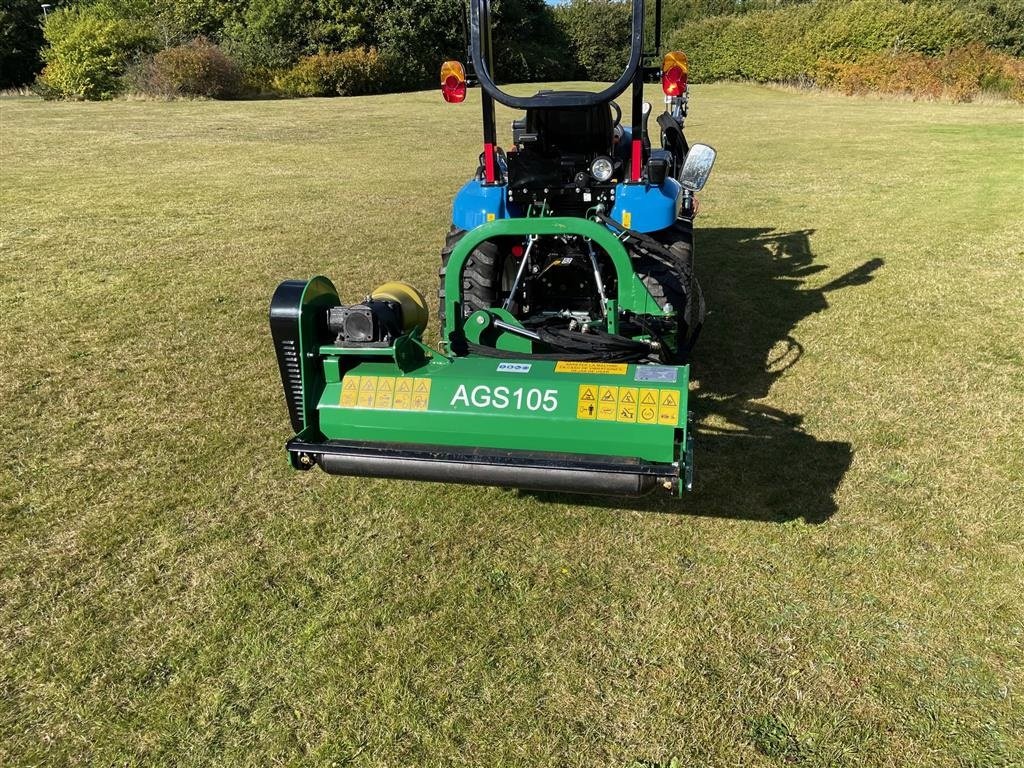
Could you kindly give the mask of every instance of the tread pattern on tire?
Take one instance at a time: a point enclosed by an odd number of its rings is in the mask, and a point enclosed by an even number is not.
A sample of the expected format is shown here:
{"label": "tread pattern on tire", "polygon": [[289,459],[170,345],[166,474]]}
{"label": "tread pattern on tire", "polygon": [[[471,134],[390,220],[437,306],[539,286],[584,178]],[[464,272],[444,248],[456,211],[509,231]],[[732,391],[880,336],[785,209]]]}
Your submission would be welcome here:
{"label": "tread pattern on tire", "polygon": [[[474,249],[465,263],[462,275],[462,300],[464,315],[468,315],[475,311],[496,306],[501,277],[498,264],[500,252],[497,244],[490,242],[484,242]],[[439,306],[438,314],[442,334],[445,326],[445,284],[448,262],[453,251],[466,232],[453,226],[447,236],[445,245],[441,252],[441,266],[439,270],[439,286],[438,290]]]}
{"label": "tread pattern on tire", "polygon": [[637,272],[645,286],[662,309],[669,303],[677,311],[680,322],[680,346],[686,346],[703,321],[705,310],[703,292],[694,274],[692,224],[678,220],[673,226],[650,235],[671,251],[682,268],[680,273],[649,257],[641,257],[635,260]]}

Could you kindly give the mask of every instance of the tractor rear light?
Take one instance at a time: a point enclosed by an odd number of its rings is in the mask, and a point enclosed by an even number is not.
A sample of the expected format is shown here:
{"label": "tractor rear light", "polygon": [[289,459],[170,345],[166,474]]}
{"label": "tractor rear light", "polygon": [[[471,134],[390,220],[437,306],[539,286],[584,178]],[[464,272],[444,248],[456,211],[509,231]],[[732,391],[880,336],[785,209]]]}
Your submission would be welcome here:
{"label": "tractor rear light", "polygon": [[672,51],[665,55],[662,65],[662,86],[664,94],[671,97],[681,96],[687,91],[688,77],[688,59],[684,53],[677,51]]}
{"label": "tractor rear light", "polygon": [[467,85],[464,67],[461,62],[449,60],[443,63],[440,73],[440,81],[443,98],[447,103],[462,103],[466,97]]}
{"label": "tractor rear light", "polygon": [[611,158],[604,156],[598,156],[592,163],[590,171],[592,177],[599,182],[603,183],[608,181],[612,177],[614,170],[614,166]]}
{"label": "tractor rear light", "polygon": [[513,257],[518,259],[523,257],[525,251],[524,247],[520,244],[514,244],[511,248],[511,253]]}

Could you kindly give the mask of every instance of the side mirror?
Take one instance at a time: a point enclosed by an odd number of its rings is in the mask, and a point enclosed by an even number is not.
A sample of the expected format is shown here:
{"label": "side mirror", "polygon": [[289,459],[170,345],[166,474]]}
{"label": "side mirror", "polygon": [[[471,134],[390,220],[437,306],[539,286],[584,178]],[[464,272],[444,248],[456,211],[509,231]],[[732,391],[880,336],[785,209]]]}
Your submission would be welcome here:
{"label": "side mirror", "polygon": [[693,144],[687,154],[682,168],[678,176],[678,180],[683,189],[693,192],[698,192],[705,186],[716,158],[716,152],[712,147],[702,144]]}

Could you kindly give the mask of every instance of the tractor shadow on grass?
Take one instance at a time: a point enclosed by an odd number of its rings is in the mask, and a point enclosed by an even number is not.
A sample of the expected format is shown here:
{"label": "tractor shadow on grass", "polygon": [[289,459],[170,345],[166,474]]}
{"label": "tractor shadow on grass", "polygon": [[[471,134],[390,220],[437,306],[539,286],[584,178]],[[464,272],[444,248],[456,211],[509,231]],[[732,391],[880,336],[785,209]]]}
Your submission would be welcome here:
{"label": "tractor shadow on grass", "polygon": [[[807,278],[828,268],[816,262],[810,243],[813,229],[781,233],[767,228],[730,229],[697,230],[697,271],[706,295],[709,314],[690,369],[697,386],[691,393],[690,409],[696,421],[695,490],[680,500],[653,495],[634,501],[572,497],[577,503],[645,511],[677,512],[779,523],[800,518],[811,524],[823,523],[836,511],[835,494],[852,461],[853,447],[849,442],[821,441],[803,429],[804,417],[758,402],[768,395],[774,383],[804,355],[804,347],[792,334],[797,323],[828,308],[829,293],[869,283],[884,261],[873,259],[820,287],[807,287]],[[568,500],[568,496],[545,494],[547,498]]]}

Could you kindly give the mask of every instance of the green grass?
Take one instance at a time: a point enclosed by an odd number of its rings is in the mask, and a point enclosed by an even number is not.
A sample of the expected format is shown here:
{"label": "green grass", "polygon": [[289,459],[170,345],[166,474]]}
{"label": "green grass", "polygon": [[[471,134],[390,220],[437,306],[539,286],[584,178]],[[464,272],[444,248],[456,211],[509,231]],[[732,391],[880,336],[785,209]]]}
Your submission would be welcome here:
{"label": "green grass", "polygon": [[281,450],[289,428],[265,319],[278,280],[327,273],[350,300],[390,277],[408,280],[432,296],[451,198],[479,153],[478,105],[446,106],[435,93],[340,100],[69,104],[0,100],[0,592],[0,765],[668,766],[675,765],[1012,766],[1024,759],[1024,117],[1020,106],[889,102],[724,85],[695,88],[688,135],[717,146],[720,160],[703,198],[697,254],[711,312],[698,352],[694,406],[700,418],[696,491],[681,501],[591,501],[490,489],[336,478],[288,471]]}

